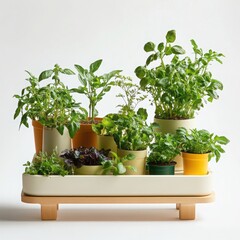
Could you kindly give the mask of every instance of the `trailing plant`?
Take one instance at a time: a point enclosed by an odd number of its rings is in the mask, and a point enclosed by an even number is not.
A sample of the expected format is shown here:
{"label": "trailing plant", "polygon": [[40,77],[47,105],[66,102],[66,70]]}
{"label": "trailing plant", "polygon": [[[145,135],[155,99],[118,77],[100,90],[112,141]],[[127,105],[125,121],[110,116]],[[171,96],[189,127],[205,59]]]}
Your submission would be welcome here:
{"label": "trailing plant", "polygon": [[65,175],[69,175],[73,174],[71,168],[66,165],[62,158],[59,157],[56,150],[55,149],[51,155],[49,155],[45,152],[41,152],[35,157],[33,162],[28,162],[22,166],[25,166],[25,174],[36,175],[42,175],[46,176],[51,175],[59,175],[63,176]]}
{"label": "trailing plant", "polygon": [[89,148],[83,147],[79,147],[79,148],[67,150],[63,151],[60,155],[68,166],[73,167],[79,168],[83,166],[84,165],[91,165],[89,166],[96,165],[101,165],[101,162],[105,160],[107,160],[111,159],[107,157],[110,151],[110,149],[108,150],[103,150],[105,149],[99,150],[97,150],[97,149],[93,147]]}
{"label": "trailing plant", "polygon": [[212,133],[210,133],[206,130],[202,129],[203,130],[192,129],[188,131],[186,128],[179,128],[177,131],[177,136],[181,144],[181,148],[182,152],[185,152],[199,154],[209,153],[209,162],[212,158],[216,158],[216,162],[218,162],[221,156],[221,154],[225,152],[223,148],[222,149],[222,145],[225,145],[229,143],[229,139],[224,136],[219,136]]}
{"label": "trailing plant", "polygon": [[126,165],[126,163],[135,158],[135,155],[133,154],[127,154],[127,155],[123,157],[119,157],[115,152],[111,152],[112,157],[111,160],[104,160],[101,162],[103,166],[103,174],[124,175],[122,174],[125,174],[127,170],[128,169],[132,171],[136,171],[135,167],[130,165]]}
{"label": "trailing plant", "polygon": [[181,153],[179,146],[179,142],[177,137],[173,134],[167,133],[168,134],[164,134],[157,132],[155,132],[154,141],[150,146],[150,153],[148,158],[147,159],[148,164],[157,165],[168,165],[175,164],[175,163],[173,159],[178,155]]}
{"label": "trailing plant", "polygon": [[148,96],[146,95],[144,95],[139,85],[133,83],[132,79],[129,77],[128,77],[121,75],[117,75],[115,83],[115,85],[121,88],[123,92],[124,93],[119,93],[119,94],[115,96],[118,97],[122,99],[124,103],[124,104],[119,105],[116,107],[120,107],[120,109],[119,113],[127,115],[130,113],[134,113],[135,110],[138,104],[142,101]]}
{"label": "trailing plant", "polygon": [[85,119],[87,115],[87,111],[81,107],[80,103],[76,102],[71,94],[70,90],[61,82],[59,77],[60,73],[69,75],[73,75],[75,73],[69,69],[62,69],[56,64],[53,69],[47,70],[42,72],[39,77],[39,81],[47,79],[51,77],[53,81],[40,89],[39,90],[39,94],[43,95],[44,99],[42,103],[42,110],[39,115],[39,121],[41,124],[50,128],[56,128],[62,135],[65,127],[68,129],[70,137],[73,137],[80,126],[80,120]]}
{"label": "trailing plant", "polygon": [[153,131],[152,127],[147,124],[146,121],[147,117],[147,113],[145,109],[141,108],[140,108],[137,113],[133,113],[128,115],[118,114],[119,117],[115,124],[117,125],[117,129],[113,136],[118,148],[120,149],[129,150],[146,150],[153,138]]}
{"label": "trailing plant", "polygon": [[89,69],[85,69],[81,66],[76,64],[75,67],[77,69],[78,73],[78,77],[80,84],[81,85],[77,88],[73,88],[72,91],[78,93],[86,95],[89,101],[89,107],[88,116],[90,120],[91,123],[94,123],[94,117],[98,115],[96,107],[98,102],[100,102],[105,94],[110,91],[111,87],[114,85],[114,81],[112,81],[112,78],[121,71],[119,70],[115,70],[100,76],[95,75],[95,73],[99,68],[102,62],[102,60],[100,59],[90,64],[90,65]]}
{"label": "trailing plant", "polygon": [[[212,50],[205,52],[200,48],[198,46],[195,40],[191,40],[191,43],[194,54],[193,59],[185,55],[185,50],[180,46],[174,44],[176,37],[176,33],[174,29],[167,32],[165,42],[160,42],[157,46],[152,42],[147,42],[144,46],[144,50],[151,53],[144,66],[140,66],[136,68],[135,72],[140,81],[140,85],[142,89],[149,93],[152,97],[151,103],[155,106],[155,117],[165,119],[185,119],[194,118],[195,112],[199,110],[203,107],[205,102],[211,102],[219,97],[217,91],[223,89],[223,84],[214,78],[209,68],[210,64],[217,61],[217,62],[222,63],[220,58],[224,56],[222,53],[218,53]],[[151,68],[148,67],[152,62],[156,62],[158,66]],[[184,55],[181,59],[180,55]]]}
{"label": "trailing plant", "polygon": [[102,120],[102,121],[96,124],[93,124],[92,127],[93,131],[99,135],[111,136],[117,131],[117,127],[116,122],[117,122],[119,118],[119,114],[111,113],[112,114],[107,114]]}

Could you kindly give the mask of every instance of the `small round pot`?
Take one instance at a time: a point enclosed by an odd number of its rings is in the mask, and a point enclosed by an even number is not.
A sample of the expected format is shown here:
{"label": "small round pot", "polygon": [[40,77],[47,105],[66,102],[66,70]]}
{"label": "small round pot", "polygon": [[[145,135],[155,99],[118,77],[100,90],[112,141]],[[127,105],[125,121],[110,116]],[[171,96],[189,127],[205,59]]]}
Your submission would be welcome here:
{"label": "small round pot", "polygon": [[117,153],[119,157],[122,157],[130,153],[135,155],[135,158],[132,160],[130,160],[124,164],[127,166],[128,165],[134,166],[136,168],[136,172],[132,171],[127,169],[126,175],[145,175],[146,171],[146,164],[147,150],[141,150],[137,151],[127,150],[117,149]]}
{"label": "small round pot", "polygon": [[35,149],[37,155],[40,151],[42,151],[42,147],[43,131],[43,126],[39,121],[33,120],[32,119],[32,124],[34,133],[34,137]]}
{"label": "small round pot", "polygon": [[200,154],[186,153],[184,152],[182,153],[183,161],[184,175],[206,175],[208,172],[208,153],[204,154]]}
{"label": "small round pot", "polygon": [[[97,135],[92,129],[92,123],[81,123],[80,125],[80,129],[77,131],[75,135],[72,139],[72,148],[77,148],[82,146],[88,148],[93,147],[97,148]],[[94,120],[99,121],[103,120],[101,119],[103,118],[94,118]]]}
{"label": "small round pot", "polygon": [[149,165],[148,163],[149,171],[149,175],[174,175],[175,173],[175,164],[167,165],[155,165],[150,163]]}
{"label": "small round pot", "polygon": [[74,170],[74,174],[77,175],[101,175],[103,171],[102,165],[97,165],[91,166],[83,165],[83,166],[79,168],[75,168]]}

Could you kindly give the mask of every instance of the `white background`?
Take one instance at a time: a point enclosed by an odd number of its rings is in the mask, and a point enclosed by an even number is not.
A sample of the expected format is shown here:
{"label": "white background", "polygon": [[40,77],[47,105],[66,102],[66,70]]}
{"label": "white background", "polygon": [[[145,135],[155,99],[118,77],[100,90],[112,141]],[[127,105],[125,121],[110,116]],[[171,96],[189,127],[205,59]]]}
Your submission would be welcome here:
{"label": "white background", "polygon": [[[70,0],[66,1],[48,0],[35,1],[25,0],[0,0],[0,70],[1,74],[0,101],[1,166],[0,171],[0,239],[68,239],[180,239],[239,239],[240,216],[239,137],[240,130],[239,123],[239,73],[240,63],[239,59],[240,47],[240,2],[236,0],[138,0],[123,0],[119,1],[109,0]],[[63,67],[73,68],[76,63],[86,67],[95,60],[102,58],[104,63],[98,73],[103,73],[116,69],[124,69],[123,74],[132,76],[135,82],[134,69],[139,65],[143,65],[147,56],[142,49],[145,42],[150,41],[158,43],[164,39],[166,32],[171,29],[176,29],[178,43],[191,53],[189,40],[193,38],[205,50],[211,49],[224,53],[225,57],[223,65],[217,64],[212,65],[211,69],[217,79],[224,83],[224,91],[220,92],[220,99],[208,105],[200,111],[197,117],[198,126],[220,135],[226,135],[231,141],[219,163],[211,162],[210,166],[214,174],[214,190],[216,194],[216,202],[209,204],[197,205],[197,217],[195,221],[179,221],[173,205],[149,206],[108,206],[63,206],[57,222],[41,222],[39,207],[25,204],[20,202],[21,184],[21,175],[24,170],[22,164],[31,159],[34,151],[32,128],[23,127],[18,131],[19,120],[12,120],[17,101],[12,96],[20,92],[26,85],[24,70],[28,70],[37,75],[43,70],[51,68],[56,63]],[[99,105],[99,115],[103,117],[106,113],[116,111],[116,105],[120,102],[114,97],[118,91],[114,88]],[[78,84],[76,78],[68,79],[69,85]],[[149,113],[149,122],[153,116],[153,109],[147,106]],[[86,105],[86,99],[82,98],[82,102]]]}

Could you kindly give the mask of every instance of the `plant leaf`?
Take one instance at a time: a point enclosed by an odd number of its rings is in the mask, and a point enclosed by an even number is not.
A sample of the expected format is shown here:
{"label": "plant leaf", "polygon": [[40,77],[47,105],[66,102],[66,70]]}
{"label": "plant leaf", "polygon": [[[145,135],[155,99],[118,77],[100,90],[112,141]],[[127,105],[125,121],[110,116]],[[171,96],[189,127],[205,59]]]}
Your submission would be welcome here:
{"label": "plant leaf", "polygon": [[176,31],[175,30],[172,30],[168,31],[166,35],[166,39],[168,43],[173,43],[175,41],[176,37]]}
{"label": "plant leaf", "polygon": [[144,49],[147,53],[148,52],[154,51],[155,47],[155,44],[152,42],[148,42],[144,45]]}
{"label": "plant leaf", "polygon": [[47,71],[43,71],[39,76],[39,81],[41,81],[48,78],[52,76],[53,72],[53,70],[45,70]]}
{"label": "plant leaf", "polygon": [[96,72],[99,68],[102,62],[102,59],[98,60],[94,62],[90,65],[90,69],[89,69],[91,73],[92,73]]}

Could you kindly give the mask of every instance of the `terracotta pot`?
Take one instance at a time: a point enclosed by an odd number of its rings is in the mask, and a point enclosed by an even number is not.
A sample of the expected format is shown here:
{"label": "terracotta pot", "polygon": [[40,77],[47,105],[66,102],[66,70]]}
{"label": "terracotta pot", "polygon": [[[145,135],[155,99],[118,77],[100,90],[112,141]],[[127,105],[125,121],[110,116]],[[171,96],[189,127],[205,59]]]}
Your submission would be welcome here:
{"label": "terracotta pot", "polygon": [[113,136],[97,135],[97,149],[102,150],[100,149],[104,149],[106,150],[111,149],[111,151],[116,153],[117,151],[117,146],[114,140]]}
{"label": "terracotta pot", "polygon": [[36,120],[32,120],[32,123],[34,134],[35,150],[37,155],[40,151],[42,151],[42,147],[43,131],[43,125],[37,121]]}
{"label": "terracotta pot", "polygon": [[146,171],[146,164],[147,150],[143,150],[137,151],[127,150],[117,149],[117,153],[119,157],[122,157],[126,155],[131,153],[135,155],[135,158],[132,160],[128,161],[125,165],[130,165],[135,167],[137,171],[136,172],[129,170],[127,170],[126,175],[145,175]]}
{"label": "terracotta pot", "polygon": [[182,153],[184,170],[184,175],[204,175],[208,174],[208,153],[204,154],[200,154],[186,153],[184,152]]}
{"label": "terracotta pot", "polygon": [[[194,118],[192,119],[175,120],[171,119],[162,119],[154,118],[154,122],[158,124],[160,126],[154,128],[154,131],[165,133],[176,133],[176,130],[180,127],[185,127],[187,130],[192,129],[196,127],[195,120]],[[182,171],[183,171],[183,160],[181,155],[178,155],[173,159],[176,163],[175,169],[177,172]]]}
{"label": "terracotta pot", "polygon": [[98,165],[90,166],[85,165],[79,168],[75,168],[74,170],[74,174],[77,175],[101,175],[103,171],[102,165]]}
{"label": "terracotta pot", "polygon": [[70,149],[71,147],[71,139],[68,132],[67,128],[64,128],[63,136],[58,132],[56,128],[50,128],[44,127],[43,130],[43,141],[42,150],[48,153],[48,154],[52,154],[53,150],[56,149],[59,155],[63,150],[67,149]]}
{"label": "terracotta pot", "polygon": [[[77,148],[81,146],[86,147],[88,148],[93,147],[97,148],[97,135],[92,129],[92,124],[90,123],[81,123],[80,126],[80,128],[76,133],[72,140],[72,148]],[[96,121],[100,121],[103,119],[101,118],[95,118]]]}
{"label": "terracotta pot", "polygon": [[156,165],[148,164],[149,170],[149,175],[174,175],[175,173],[175,165]]}

